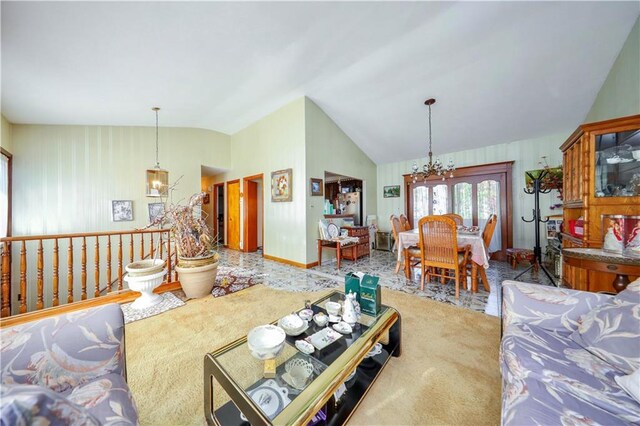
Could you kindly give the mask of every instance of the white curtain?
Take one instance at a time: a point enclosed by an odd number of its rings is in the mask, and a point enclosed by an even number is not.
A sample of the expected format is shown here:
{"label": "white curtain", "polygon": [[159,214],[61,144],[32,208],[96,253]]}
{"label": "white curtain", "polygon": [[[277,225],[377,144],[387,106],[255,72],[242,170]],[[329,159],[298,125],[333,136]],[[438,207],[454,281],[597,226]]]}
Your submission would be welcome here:
{"label": "white curtain", "polygon": [[0,155],[1,160],[0,171],[0,237],[6,237],[8,229],[8,209],[9,195],[8,191],[9,187],[9,159],[4,155]]}

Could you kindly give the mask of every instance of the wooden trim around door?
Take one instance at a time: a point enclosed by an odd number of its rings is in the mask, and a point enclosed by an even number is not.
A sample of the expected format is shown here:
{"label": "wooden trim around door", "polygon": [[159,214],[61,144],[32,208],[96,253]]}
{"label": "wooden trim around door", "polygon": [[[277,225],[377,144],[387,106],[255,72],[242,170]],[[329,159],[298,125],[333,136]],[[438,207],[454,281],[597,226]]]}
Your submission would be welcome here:
{"label": "wooden trim around door", "polygon": [[[221,187],[223,191],[223,198],[224,196],[224,191],[225,183],[221,182],[213,185],[213,200],[214,230],[215,234],[219,237],[219,227],[218,216],[220,212],[218,212],[218,205],[219,191]],[[222,240],[224,244],[225,239],[226,241],[225,235],[222,235]],[[223,215],[223,221],[225,217],[224,210],[224,204],[222,213]],[[226,233],[226,228],[224,230]]]}
{"label": "wooden trim around door", "polygon": [[13,180],[12,173],[12,154],[7,151],[3,148],[0,147],[0,153],[8,158],[8,202],[7,235],[5,236],[10,237],[12,234],[12,178]]}
{"label": "wooden trim around door", "polygon": [[260,173],[255,175],[244,177],[242,186],[243,190],[243,247],[242,252],[248,252],[248,244],[245,243],[248,241],[248,203],[245,198],[248,190],[248,182],[254,180],[258,180],[258,179],[262,181],[262,199],[263,203],[261,211],[262,213],[262,252],[264,257],[264,188],[264,174]]}
{"label": "wooden trim around door", "polygon": [[[238,183],[239,187],[239,191],[241,189],[240,186],[240,179],[233,179],[235,180],[230,180],[225,182],[225,189],[226,187],[225,196],[225,206],[227,206],[227,213],[225,216],[225,231],[227,238],[225,238],[225,247],[229,246],[228,238],[229,232],[229,214],[228,210],[229,196],[229,191],[228,187],[230,183],[231,184]],[[242,195],[241,193],[240,196]]]}

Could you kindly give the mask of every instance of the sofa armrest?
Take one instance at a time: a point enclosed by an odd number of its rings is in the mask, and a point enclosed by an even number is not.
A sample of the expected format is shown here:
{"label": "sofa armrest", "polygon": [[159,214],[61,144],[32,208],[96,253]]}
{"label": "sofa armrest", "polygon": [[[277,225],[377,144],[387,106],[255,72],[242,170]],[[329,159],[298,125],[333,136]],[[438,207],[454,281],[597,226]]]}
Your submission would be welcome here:
{"label": "sofa armrest", "polygon": [[2,383],[34,384],[47,387],[60,392],[79,385],[104,375],[114,373],[125,376],[124,335],[124,317],[119,304],[110,304],[89,309],[62,314],[14,326],[5,327],[0,330],[1,347],[0,352],[0,371]]}
{"label": "sofa armrest", "polygon": [[517,323],[525,323],[551,330],[576,331],[580,316],[587,313],[597,306],[607,301],[613,296],[588,292],[513,281],[504,281],[502,285],[502,310],[503,332],[511,325]]}

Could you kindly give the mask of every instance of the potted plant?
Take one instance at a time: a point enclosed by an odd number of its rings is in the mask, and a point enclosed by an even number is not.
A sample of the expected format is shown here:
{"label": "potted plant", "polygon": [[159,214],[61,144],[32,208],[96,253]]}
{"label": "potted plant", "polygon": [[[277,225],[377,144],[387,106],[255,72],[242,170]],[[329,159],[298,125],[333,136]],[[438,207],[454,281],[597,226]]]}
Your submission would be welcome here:
{"label": "potted plant", "polygon": [[182,288],[188,298],[199,298],[211,293],[217,274],[219,256],[214,247],[216,243],[209,227],[200,213],[200,207],[206,194],[203,192],[192,195],[187,205],[170,205],[149,226],[170,227],[173,240],[177,251],[178,263],[175,269],[177,271]]}

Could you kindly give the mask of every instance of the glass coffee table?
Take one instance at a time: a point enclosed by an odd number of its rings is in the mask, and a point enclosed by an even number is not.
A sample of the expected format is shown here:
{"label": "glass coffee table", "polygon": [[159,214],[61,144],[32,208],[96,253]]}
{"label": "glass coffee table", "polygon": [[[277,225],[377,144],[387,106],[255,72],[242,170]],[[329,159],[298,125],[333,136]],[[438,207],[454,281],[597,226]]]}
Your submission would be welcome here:
{"label": "glass coffee table", "polygon": [[[310,355],[304,354],[295,347],[295,341],[306,338],[328,327],[319,327],[311,320],[307,330],[299,336],[286,338],[284,349],[275,360],[276,373],[274,378],[263,378],[265,362],[253,358],[247,346],[246,336],[206,355],[204,361],[204,409],[207,423],[219,425],[303,425],[319,423],[333,425],[343,424],[348,420],[379,375],[391,356],[399,357],[401,353],[401,317],[396,309],[383,305],[376,318],[363,314],[351,333],[344,335],[321,349],[317,349]],[[296,363],[311,364],[313,369],[310,379],[304,384],[294,387],[286,374],[286,369]],[[313,313],[325,312],[326,301],[344,301],[344,292],[334,291],[312,304]],[[302,304],[296,312],[304,308]]]}

